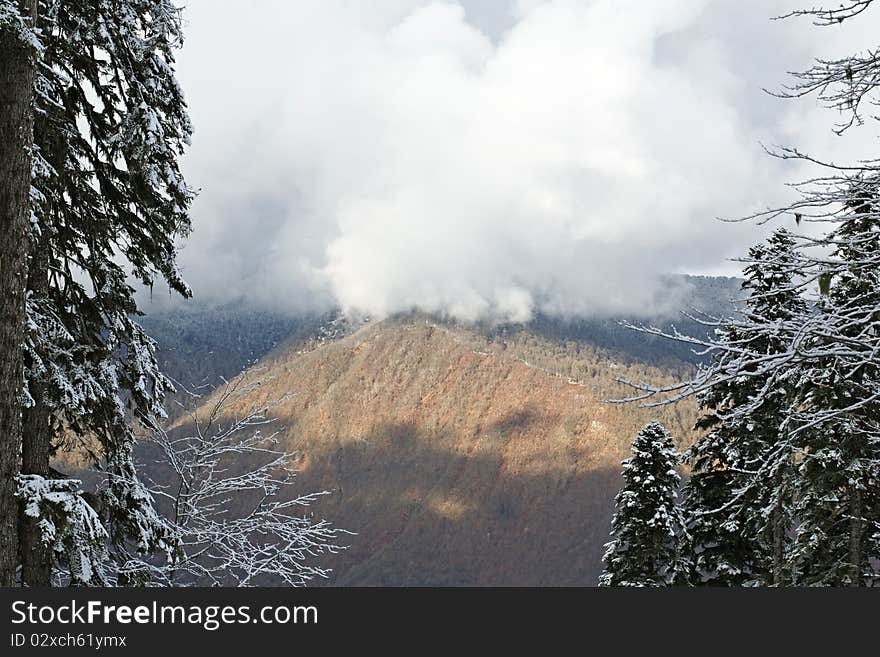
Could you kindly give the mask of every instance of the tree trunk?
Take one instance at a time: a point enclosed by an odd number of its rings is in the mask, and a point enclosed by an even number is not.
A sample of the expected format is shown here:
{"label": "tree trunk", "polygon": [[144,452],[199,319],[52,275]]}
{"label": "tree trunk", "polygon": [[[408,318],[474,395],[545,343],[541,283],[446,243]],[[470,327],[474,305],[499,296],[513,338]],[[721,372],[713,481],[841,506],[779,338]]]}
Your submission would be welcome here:
{"label": "tree trunk", "polygon": [[[49,459],[52,435],[50,424],[50,410],[44,400],[45,387],[42,383],[30,382],[30,391],[35,402],[34,406],[24,410],[22,420],[22,452],[21,473],[26,474],[34,474],[49,477]],[[22,570],[21,580],[23,586],[36,587],[46,587],[50,585],[51,575],[51,551],[42,539],[42,533],[38,524],[38,520],[25,515],[23,505],[20,509],[19,536]],[[46,245],[38,245],[30,266],[28,281],[29,290],[40,299],[48,293],[48,267],[49,259]]]}
{"label": "tree trunk", "polygon": [[[33,137],[32,93],[34,80],[34,66],[30,49],[11,25],[0,26],[0,236],[0,371],[0,586],[14,586],[19,549],[17,530],[18,502],[15,496],[21,441],[21,396],[23,385],[22,347],[25,331],[26,259],[30,210],[31,152]],[[22,0],[20,4],[24,15],[30,14],[29,3]]]}
{"label": "tree trunk", "polygon": [[[784,555],[784,545],[786,533],[785,520],[781,501],[775,505],[772,514],[773,546],[773,584],[777,587],[781,587],[786,586]],[[778,495],[783,483],[784,475],[782,468],[779,468],[776,473],[774,484]]]}
{"label": "tree trunk", "polygon": [[849,586],[858,587],[862,585],[861,566],[862,518],[862,499],[861,490],[855,485],[851,487],[850,496],[850,520],[849,553],[848,558],[850,570],[849,577],[850,581]]}

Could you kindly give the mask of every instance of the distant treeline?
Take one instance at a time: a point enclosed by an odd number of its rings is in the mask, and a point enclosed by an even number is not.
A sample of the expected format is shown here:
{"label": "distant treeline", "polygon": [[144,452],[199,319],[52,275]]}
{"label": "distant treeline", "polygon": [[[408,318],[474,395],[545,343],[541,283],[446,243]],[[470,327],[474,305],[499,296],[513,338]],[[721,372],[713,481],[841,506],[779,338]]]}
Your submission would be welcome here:
{"label": "distant treeline", "polygon": [[[197,385],[204,382],[215,384],[219,378],[232,377],[272,351],[280,344],[322,342],[322,336],[333,335],[339,312],[298,316],[239,303],[214,305],[191,302],[184,306],[143,317],[141,321],[148,333],[157,341],[160,366],[167,375],[187,385]],[[668,317],[649,319],[633,317],[601,318],[561,318],[540,314],[526,324],[503,324],[483,322],[471,327],[492,341],[523,332],[530,333],[554,342],[587,344],[613,353],[621,362],[646,364],[666,368],[698,363],[700,359],[689,346],[634,331],[622,325],[623,321],[654,325],[667,331],[671,326],[688,335],[706,336],[707,328],[682,314],[696,312],[715,317],[727,316],[732,310],[731,299],[739,296],[741,280],[735,278],[687,276],[691,291],[676,319]],[[445,323],[459,324],[453,320],[432,318]],[[405,313],[402,318],[422,313]]]}

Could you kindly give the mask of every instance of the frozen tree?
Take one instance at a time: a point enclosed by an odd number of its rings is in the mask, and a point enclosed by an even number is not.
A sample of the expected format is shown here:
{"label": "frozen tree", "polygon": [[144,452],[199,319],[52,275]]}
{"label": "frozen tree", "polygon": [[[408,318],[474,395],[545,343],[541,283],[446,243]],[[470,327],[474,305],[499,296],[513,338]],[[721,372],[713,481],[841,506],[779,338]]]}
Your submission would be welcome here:
{"label": "frozen tree", "polygon": [[709,432],[686,451],[686,461],[692,465],[692,475],[685,489],[684,507],[691,539],[692,583],[723,585],[766,584],[784,585],[787,535],[791,525],[791,500],[793,444],[786,430],[798,383],[795,366],[779,377],[777,371],[751,376],[757,365],[742,358],[742,350],[769,358],[788,349],[787,339],[775,333],[775,326],[802,316],[807,306],[794,282],[797,264],[796,241],[783,229],[777,230],[766,243],[752,248],[746,261],[744,288],[749,294],[740,305],[740,319],[716,330],[717,349],[710,367],[712,384],[697,396],[704,414],[695,426]]}
{"label": "frozen tree", "polygon": [[340,551],[339,536],[344,533],[307,512],[311,504],[328,492],[301,494],[295,491],[295,454],[279,450],[274,421],[268,413],[285,399],[254,405],[246,399],[265,383],[253,372],[244,374],[216,390],[204,409],[190,409],[181,428],[157,431],[146,441],[154,447],[156,480],[154,492],[180,540],[178,549],[171,559],[156,563],[133,556],[121,566],[130,578],[139,578],[169,586],[203,585],[238,586],[274,584],[301,586],[314,578],[326,578],[330,571],[318,564],[319,557]]}
{"label": "frozen tree", "polygon": [[[825,162],[792,148],[775,153],[782,158],[798,160],[818,168],[819,174],[796,186],[800,198],[788,206],[769,210],[754,215],[760,222],[792,215],[797,223],[811,223],[825,230],[802,236],[799,264],[807,279],[817,280],[821,293],[813,313],[788,327],[791,359],[800,362],[799,398],[792,411],[792,435],[799,449],[799,475],[795,495],[798,523],[790,568],[797,582],[805,585],[868,586],[876,581],[880,517],[880,325],[880,161],[870,160],[843,165]],[[838,59],[818,61],[779,94],[788,97],[814,96],[846,118],[833,128],[837,133],[866,126],[866,109],[877,104],[880,81],[880,47]],[[855,18],[871,8],[872,0],[848,1],[835,8],[798,11],[791,15],[810,16],[818,26],[831,26]]]}
{"label": "frozen tree", "polygon": [[[857,585],[874,583],[876,563],[869,558],[877,553],[878,471],[877,361],[855,355],[848,345],[866,342],[864,319],[847,324],[841,320],[852,312],[849,307],[878,293],[876,272],[857,266],[838,269],[834,281],[826,282],[818,299],[809,300],[802,294],[805,267],[809,264],[800,250],[808,241],[794,239],[778,230],[767,246],[751,249],[745,286],[751,293],[736,316],[719,323],[715,338],[703,340],[674,333],[665,336],[697,345],[711,358],[694,379],[663,388],[633,383],[645,393],[639,398],[667,395],[658,401],[643,401],[648,407],[695,396],[708,412],[697,426],[711,431],[686,453],[694,471],[685,492],[685,508],[691,542],[694,584]],[[828,260],[842,264],[853,257],[851,241],[841,238]],[[868,250],[878,246],[862,237],[856,243]],[[845,235],[849,228],[845,222],[835,234]],[[663,336],[657,329],[640,329]]]}
{"label": "frozen tree", "polygon": [[[816,94],[826,106],[839,112],[845,119],[833,129],[839,134],[854,126],[863,125],[865,105],[877,104],[876,94],[880,70],[879,50],[875,48],[862,54],[849,55],[838,59],[818,59],[809,70],[795,74],[795,82],[776,95],[785,98],[795,98]],[[875,0],[848,0],[833,8],[815,8],[795,10],[779,18],[806,17],[812,19],[814,25],[821,27],[832,27],[857,17],[870,8]]]}
{"label": "frozen tree", "polygon": [[[791,414],[802,429],[795,438],[801,455],[796,499],[799,521],[791,567],[799,583],[807,585],[858,585],[874,583],[878,567],[870,558],[879,554],[880,526],[880,400],[880,356],[854,356],[843,354],[825,355],[810,361],[799,378],[797,403]],[[835,329],[831,335],[814,334],[808,338],[817,351],[827,350],[828,340],[872,344],[880,327],[875,318],[880,307],[880,269],[863,267],[861,263],[877,254],[880,243],[880,226],[874,217],[876,196],[864,199],[826,238],[833,247],[830,254],[835,263],[835,273],[820,303],[820,312]]]}
{"label": "frozen tree", "polygon": [[108,535],[98,514],[85,498],[80,481],[71,479],[48,479],[38,475],[20,475],[18,493],[23,505],[23,513],[35,521],[50,552],[50,565],[55,564],[55,582],[76,585],[109,585],[105,567],[108,561],[107,552]]}
{"label": "frozen tree", "polygon": [[[105,474],[98,510],[112,545],[149,552],[174,550],[174,538],[152,509],[153,500],[138,480],[132,459],[133,421],[155,430],[170,383],[158,371],[154,344],[139,325],[131,278],[151,287],[157,280],[186,297],[191,293],[175,267],[176,240],[189,232],[188,209],[193,195],[180,174],[177,161],[189,139],[191,129],[182,94],[174,75],[174,51],[181,43],[180,13],[171,0],[96,0],[92,2],[34,2],[37,32],[42,46],[33,83],[33,173],[30,200],[30,241],[27,277],[24,434],[21,465],[24,475],[52,476],[48,461],[55,448],[74,445],[89,452]],[[21,537],[22,581],[30,586],[48,584],[51,558],[37,519],[23,512]]]}
{"label": "frozen tree", "polygon": [[[799,291],[806,306],[788,318],[737,317],[727,327],[772,337],[777,347],[771,352],[754,348],[754,343],[725,339],[700,340],[672,332],[668,337],[691,343],[704,355],[717,357],[692,380],[664,388],[637,384],[647,405],[703,395],[725,384],[749,390],[742,405],[727,413],[729,419],[757,417],[781,389],[792,391],[776,456],[764,455],[759,469],[744,469],[743,478],[754,472],[762,486],[774,467],[781,487],[775,503],[767,507],[770,516],[786,507],[794,538],[786,550],[774,549],[774,580],[807,585],[872,585],[876,580],[880,495],[880,308],[878,232],[880,228],[880,160],[840,164],[826,162],[792,148],[782,148],[772,154],[813,167],[817,174],[793,187],[798,196],[791,204],[758,212],[746,218],[762,222],[787,218],[799,226],[812,225],[815,229],[795,237],[794,260],[787,266],[794,274],[788,289]],[[838,59],[818,61],[778,95],[788,97],[814,95],[846,118],[833,128],[835,132],[866,128],[865,108],[878,102],[877,88],[880,83],[880,49]],[[798,10],[788,16],[810,16],[818,26],[829,27],[854,18],[871,8],[872,0],[843,2],[838,8]],[[775,255],[767,252],[753,263],[758,270],[773,267]],[[754,487],[731,484],[735,500]],[[781,525],[772,523],[777,537],[786,535]]]}
{"label": "frozen tree", "polygon": [[679,455],[667,430],[658,422],[651,422],[642,429],[633,442],[631,457],[623,462],[623,486],[615,498],[616,512],[612,521],[611,541],[607,544],[603,559],[604,569],[599,581],[601,586],[664,586],[680,582],[685,570],[679,547],[683,537],[683,517],[677,501],[680,476],[677,470]]}
{"label": "frozen tree", "polygon": [[18,457],[21,439],[22,345],[26,331],[25,303],[27,238],[30,214],[29,195],[32,162],[33,118],[32,107],[35,61],[39,54],[40,46],[33,29],[33,3],[25,0],[0,0],[0,85],[3,95],[0,117],[0,235],[4,236],[0,242],[0,586],[14,585],[18,554],[16,476],[19,470]]}

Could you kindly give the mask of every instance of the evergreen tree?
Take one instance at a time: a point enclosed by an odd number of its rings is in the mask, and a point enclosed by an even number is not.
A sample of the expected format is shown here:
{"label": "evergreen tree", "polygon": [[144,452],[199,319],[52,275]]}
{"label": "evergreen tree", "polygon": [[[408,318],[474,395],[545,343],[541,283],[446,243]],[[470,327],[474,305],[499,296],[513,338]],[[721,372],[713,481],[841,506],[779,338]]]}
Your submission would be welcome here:
{"label": "evergreen tree", "polygon": [[642,429],[633,442],[632,449],[633,456],[623,462],[623,487],[615,498],[617,511],[612,521],[612,539],[607,545],[603,560],[605,567],[599,581],[601,586],[664,586],[679,582],[684,569],[679,552],[683,519],[677,500],[680,477],[677,468],[679,457],[670,435],[662,425],[652,421]]}
{"label": "evergreen tree", "polygon": [[692,543],[692,583],[722,585],[765,584],[784,585],[787,581],[784,566],[787,534],[791,524],[792,446],[786,429],[795,389],[794,370],[773,369],[761,373],[759,356],[770,359],[789,349],[786,337],[778,334],[774,328],[802,316],[807,307],[793,278],[797,265],[796,241],[783,229],[777,230],[766,243],[752,248],[746,261],[743,289],[749,291],[736,319],[719,331],[712,366],[712,383],[699,395],[700,405],[706,412],[696,425],[710,432],[686,452],[686,459],[692,466],[692,475],[685,489],[684,506]]}
{"label": "evergreen tree", "polygon": [[[791,434],[797,445],[798,471],[795,512],[797,516],[796,539],[789,566],[796,581],[804,585],[862,586],[876,583],[878,547],[878,471],[880,467],[880,406],[880,253],[877,233],[880,228],[880,164],[875,159],[842,165],[822,161],[793,149],[783,149],[777,155],[819,167],[822,172],[796,187],[802,197],[791,205],[754,215],[761,221],[792,214],[797,222],[814,222],[831,229],[803,238],[805,248],[801,250],[800,268],[807,279],[817,281],[821,293],[813,312],[784,329],[792,341],[786,361],[800,363],[799,400],[792,410]],[[812,95],[845,118],[833,128],[838,133],[865,126],[864,107],[876,103],[880,76],[880,50],[872,49],[833,60],[817,60],[811,68],[798,75],[782,96],[797,97]],[[819,8],[792,12],[793,16],[809,16],[818,26],[835,26],[873,9],[873,0],[857,0],[829,9]]]}
{"label": "evergreen tree", "polygon": [[877,197],[874,185],[864,185],[850,197],[848,217],[825,239],[832,248],[833,278],[819,306],[828,333],[811,335],[810,344],[820,355],[806,366],[797,386],[800,392],[795,418],[806,429],[796,433],[801,460],[796,492],[799,523],[790,567],[801,585],[858,586],[873,583],[877,575],[876,563],[870,559],[880,553],[880,479],[880,400],[880,359],[846,351],[829,352],[836,344],[874,342],[878,331],[877,311],[880,307],[880,268],[863,266],[880,252],[880,216],[876,211]]}
{"label": "evergreen tree", "polygon": [[[762,310],[746,328],[771,336],[778,348],[770,352],[737,335],[722,336],[722,340],[701,340],[674,333],[665,336],[699,346],[704,354],[726,354],[692,380],[665,387],[638,385],[641,401],[658,394],[665,398],[648,404],[664,404],[695,395],[710,395],[721,384],[743,389],[745,404],[721,416],[721,426],[774,406],[773,396],[790,397],[776,452],[761,457],[759,469],[739,468],[736,459],[716,460],[728,439],[709,449],[702,467],[710,467],[726,479],[711,489],[719,495],[712,504],[727,515],[755,490],[750,478],[755,473],[759,488],[775,480],[772,503],[764,507],[773,535],[773,582],[807,585],[857,586],[874,584],[877,578],[880,435],[878,428],[880,389],[880,251],[878,241],[880,163],[874,159],[843,165],[822,161],[790,147],[777,151],[776,156],[818,168],[820,173],[793,187],[801,197],[787,206],[765,210],[746,218],[763,222],[791,216],[797,225],[813,222],[825,229],[798,236],[798,247],[790,269],[799,276],[790,286],[804,291],[816,284],[821,295],[790,316],[764,319]],[[779,95],[789,97],[814,95],[845,118],[834,129],[839,133],[865,125],[864,106],[876,103],[880,81],[880,51],[871,50],[834,60],[818,60]],[[818,8],[793,11],[789,16],[807,16],[818,26],[838,25],[873,9],[873,0],[855,0],[830,9]],[[772,266],[774,255],[756,255],[757,267]],[[786,544],[789,525],[795,540]],[[648,329],[650,334],[665,335],[662,331]],[[742,556],[742,550],[732,549],[730,553]],[[711,520],[725,529],[725,521]]]}
{"label": "evergreen tree", "polygon": [[[186,297],[191,293],[175,267],[176,240],[189,232],[188,210],[192,197],[176,163],[192,132],[182,94],[175,79],[173,50],[182,42],[179,11],[170,0],[99,0],[77,3],[40,2],[37,20],[43,46],[35,86],[33,187],[31,196],[32,240],[29,261],[25,366],[27,403],[23,419],[28,429],[22,446],[23,474],[50,479],[49,458],[54,450],[73,441],[89,451],[106,477],[97,511],[105,525],[111,548],[86,552],[106,556],[112,563],[84,570],[88,573],[104,572],[114,582],[114,563],[129,563],[129,552],[173,551],[175,539],[168,526],[154,513],[152,497],[139,481],[132,459],[133,441],[132,419],[152,430],[163,415],[162,401],[171,384],[158,372],[154,344],[134,319],[138,312],[129,276],[151,287],[158,279]],[[42,490],[29,479],[31,486],[22,488],[22,574],[29,585],[48,584],[47,541],[40,529],[41,519],[23,511],[42,508],[27,497],[27,490]],[[126,571],[119,583],[137,581]]]}

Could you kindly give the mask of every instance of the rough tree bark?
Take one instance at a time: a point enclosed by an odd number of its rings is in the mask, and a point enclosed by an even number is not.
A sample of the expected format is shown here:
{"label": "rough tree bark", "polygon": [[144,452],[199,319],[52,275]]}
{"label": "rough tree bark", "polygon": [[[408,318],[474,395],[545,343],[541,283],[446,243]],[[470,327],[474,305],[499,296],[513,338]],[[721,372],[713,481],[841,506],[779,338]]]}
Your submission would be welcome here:
{"label": "rough tree bark", "polygon": [[[777,587],[782,587],[787,585],[785,573],[784,550],[784,544],[786,536],[785,518],[781,503],[777,503],[772,512],[773,544],[773,584]],[[778,491],[783,484],[784,474],[781,468],[776,473],[774,480],[775,485]]]}
{"label": "rough tree bark", "polygon": [[[30,385],[30,392],[35,402],[33,406],[24,410],[22,414],[22,451],[21,474],[36,474],[49,478],[49,459],[52,436],[50,424],[50,410],[44,400],[44,385],[33,381]],[[22,570],[21,581],[23,586],[36,587],[48,587],[51,582],[51,552],[42,539],[42,533],[36,520],[24,514],[23,504],[19,512],[19,539]],[[28,287],[38,297],[44,296],[48,289],[48,254],[46,245],[37,245],[29,267]]]}
{"label": "rough tree bark", "polygon": [[[18,502],[15,495],[21,437],[21,396],[23,384],[22,346],[25,333],[25,300],[30,187],[31,179],[31,149],[33,138],[32,94],[34,78],[34,67],[30,47],[24,42],[15,25],[0,23],[0,236],[0,371],[0,586],[14,586],[19,549],[17,532]],[[23,15],[31,15],[32,1],[21,0],[20,5]]]}
{"label": "rough tree bark", "polygon": [[852,485],[850,493],[850,510],[849,563],[850,571],[849,578],[850,582],[849,585],[855,587],[859,587],[863,584],[862,580],[861,565],[862,557],[861,553],[862,533],[862,498],[861,491],[857,485]]}

